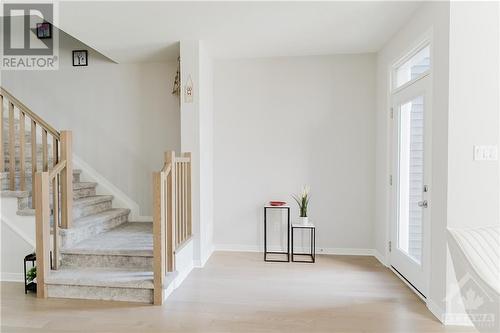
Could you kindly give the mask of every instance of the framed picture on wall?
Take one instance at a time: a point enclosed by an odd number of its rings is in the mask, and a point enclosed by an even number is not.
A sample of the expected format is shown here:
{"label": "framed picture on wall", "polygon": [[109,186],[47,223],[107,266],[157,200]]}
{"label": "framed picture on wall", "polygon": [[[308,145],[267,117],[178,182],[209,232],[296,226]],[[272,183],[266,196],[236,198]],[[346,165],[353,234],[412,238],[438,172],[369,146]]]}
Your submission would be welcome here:
{"label": "framed picture on wall", "polygon": [[73,66],[88,66],[88,51],[86,50],[74,50],[73,52],[72,50]]}
{"label": "framed picture on wall", "polygon": [[52,38],[52,26],[51,24],[47,22],[42,22],[44,23],[37,23],[36,26],[37,35],[38,39],[48,39]]}

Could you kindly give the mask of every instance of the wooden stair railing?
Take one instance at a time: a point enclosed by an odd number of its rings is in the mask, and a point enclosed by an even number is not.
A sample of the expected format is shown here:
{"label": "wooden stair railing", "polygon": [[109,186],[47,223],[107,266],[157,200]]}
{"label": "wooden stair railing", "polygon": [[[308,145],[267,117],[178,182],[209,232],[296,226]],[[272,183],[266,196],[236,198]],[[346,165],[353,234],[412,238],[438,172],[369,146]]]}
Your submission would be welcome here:
{"label": "wooden stair railing", "polygon": [[[25,151],[26,137],[25,126],[28,119],[31,127],[30,139],[31,147],[32,206],[35,210],[36,230],[37,284],[37,297],[47,297],[47,291],[45,280],[51,269],[59,269],[59,228],[69,228],[72,222],[73,183],[72,152],[72,133],[68,131],[57,131],[45,121],[7,91],[0,86],[0,136],[2,141],[0,147],[0,171],[5,172],[5,160],[4,147],[8,145],[9,159],[9,191],[26,191],[26,156]],[[41,132],[42,152],[41,160],[38,158],[37,131],[39,127]],[[8,105],[8,133],[4,134],[4,103]],[[52,137],[52,162],[49,166],[49,151],[48,136]],[[16,144],[19,143],[19,152],[16,157]],[[19,176],[19,184],[16,185],[16,171]],[[17,120],[19,124],[17,134],[15,124]],[[16,168],[16,160],[18,156],[20,164]],[[51,233],[51,214],[53,223]],[[41,170],[38,170],[38,164],[41,164]],[[52,199],[50,188],[52,184]]]}
{"label": "wooden stair railing", "polygon": [[153,238],[154,292],[154,304],[158,305],[163,303],[163,287],[166,273],[175,271],[174,253],[182,247],[192,236],[191,187],[191,153],[185,153],[176,158],[174,151],[165,152],[165,159],[163,168],[158,172],[153,172]]}

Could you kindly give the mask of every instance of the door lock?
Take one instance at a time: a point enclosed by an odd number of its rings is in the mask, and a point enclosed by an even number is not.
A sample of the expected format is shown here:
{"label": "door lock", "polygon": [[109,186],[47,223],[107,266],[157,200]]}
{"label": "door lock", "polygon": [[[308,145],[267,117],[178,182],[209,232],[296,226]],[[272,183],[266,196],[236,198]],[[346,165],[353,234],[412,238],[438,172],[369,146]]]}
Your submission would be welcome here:
{"label": "door lock", "polygon": [[426,208],[428,207],[428,203],[427,200],[422,200],[424,201],[419,201],[418,204],[419,207]]}

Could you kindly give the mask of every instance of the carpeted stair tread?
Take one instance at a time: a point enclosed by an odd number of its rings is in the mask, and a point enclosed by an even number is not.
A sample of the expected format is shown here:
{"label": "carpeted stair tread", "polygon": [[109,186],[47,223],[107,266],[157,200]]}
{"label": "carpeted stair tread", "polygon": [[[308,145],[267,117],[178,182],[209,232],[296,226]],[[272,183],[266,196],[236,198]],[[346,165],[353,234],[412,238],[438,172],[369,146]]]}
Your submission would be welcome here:
{"label": "carpeted stair tread", "polygon": [[73,207],[81,207],[90,205],[94,205],[100,203],[112,200],[114,196],[110,195],[93,195],[95,196],[90,196],[78,199],[73,201]]}
{"label": "carpeted stair tread", "polygon": [[73,184],[73,189],[75,190],[87,188],[93,188],[97,186],[98,184],[95,182],[76,182],[74,183]]}
{"label": "carpeted stair tread", "polygon": [[113,208],[94,214],[78,218],[73,221],[72,229],[86,226],[86,225],[94,223],[101,223],[104,221],[117,217],[121,215],[128,214],[130,213],[130,209],[124,208]]}
{"label": "carpeted stair tread", "polygon": [[127,222],[110,230],[83,241],[69,248],[61,249],[61,253],[66,254],[84,254],[107,255],[140,256],[152,257],[153,253],[152,228],[152,223],[136,222],[135,223]]}
{"label": "carpeted stair tread", "polygon": [[61,269],[51,271],[49,275],[46,279],[47,284],[60,285],[83,286],[94,286],[103,287],[124,288],[153,289],[153,272],[149,271],[114,268],[87,268],[83,269],[75,268],[61,268]]}

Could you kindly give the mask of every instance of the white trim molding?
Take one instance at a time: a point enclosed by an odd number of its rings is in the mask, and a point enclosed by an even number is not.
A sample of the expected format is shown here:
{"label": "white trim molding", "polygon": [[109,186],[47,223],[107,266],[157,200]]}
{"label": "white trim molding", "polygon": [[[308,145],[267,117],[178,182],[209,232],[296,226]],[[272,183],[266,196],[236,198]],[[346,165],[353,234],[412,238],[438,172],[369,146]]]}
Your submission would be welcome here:
{"label": "white trim molding", "polygon": [[195,268],[203,268],[208,260],[211,256],[215,250],[214,246],[210,246],[212,247],[207,252],[202,258],[198,260],[194,260],[193,263]]}
{"label": "white trim molding", "polygon": [[2,282],[24,282],[24,278],[23,273],[17,273],[1,272],[1,276],[0,278]]}
{"label": "white trim molding", "polygon": [[387,267],[389,266],[388,263],[387,257],[386,256],[381,254],[380,252],[375,249],[373,251],[373,256],[382,264]]}
{"label": "white trim molding", "polygon": [[426,305],[430,312],[442,323],[444,323],[444,313],[443,309],[430,299],[426,299]]}
{"label": "white trim molding", "polygon": [[[324,248],[316,247],[316,254],[319,255],[323,254],[330,255],[342,255],[365,256],[374,256],[376,257],[375,253],[376,251],[372,249],[358,248]],[[263,246],[247,245],[225,244],[216,244],[214,247],[215,251],[240,252],[263,252]],[[305,252],[311,249],[307,247],[302,248],[294,248],[299,252]],[[281,249],[268,248],[272,251]]]}

